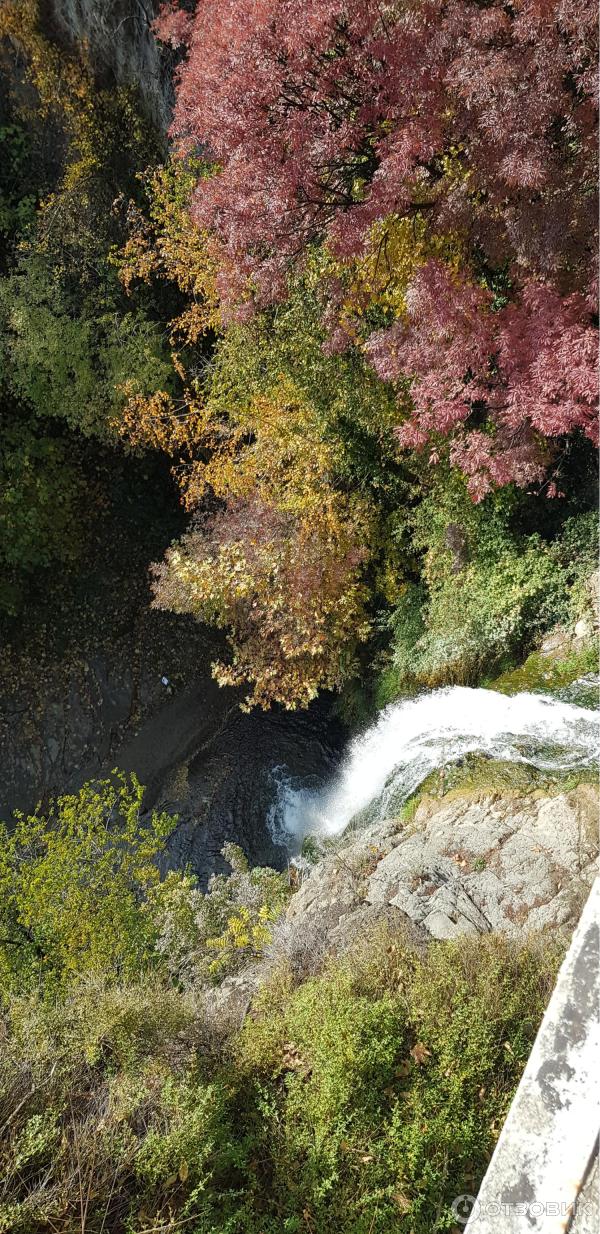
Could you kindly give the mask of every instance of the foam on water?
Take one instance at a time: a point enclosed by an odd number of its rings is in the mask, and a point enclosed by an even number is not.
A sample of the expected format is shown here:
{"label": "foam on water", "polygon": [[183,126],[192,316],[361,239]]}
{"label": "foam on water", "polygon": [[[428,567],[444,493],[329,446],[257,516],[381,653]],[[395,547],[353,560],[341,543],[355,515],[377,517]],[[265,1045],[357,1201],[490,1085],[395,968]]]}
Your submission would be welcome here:
{"label": "foam on water", "polygon": [[432,772],[472,752],[503,760],[526,763],[542,770],[569,770],[593,765],[600,755],[600,730],[597,712],[540,694],[526,693],[508,696],[491,690],[451,687],[388,706],[368,729],[350,742],[345,759],[332,783],[317,791],[293,784],[282,767],[277,774],[278,798],[270,818],[271,829],[295,848],[308,832],[331,836],[343,831],[355,815],[369,807],[373,817],[383,819],[392,805],[395,811]]}

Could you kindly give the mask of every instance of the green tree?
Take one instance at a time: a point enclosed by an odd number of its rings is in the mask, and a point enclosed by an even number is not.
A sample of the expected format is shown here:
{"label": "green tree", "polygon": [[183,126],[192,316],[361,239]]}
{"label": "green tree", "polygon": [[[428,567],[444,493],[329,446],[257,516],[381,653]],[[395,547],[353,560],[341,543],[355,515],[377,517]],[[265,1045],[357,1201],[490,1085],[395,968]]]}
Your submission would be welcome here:
{"label": "green tree", "polygon": [[0,7],[3,76],[0,95],[0,334],[0,611],[15,615],[45,589],[44,569],[73,570],[85,547],[90,547],[90,530],[99,510],[111,502],[110,467],[96,466],[110,445],[122,452],[114,427],[126,399],[122,386],[142,394],[170,384],[171,372],[158,307],[150,295],[128,301],[111,258],[112,247],[123,241],[123,215],[118,201],[136,192],[137,172],[157,156],[157,139],[133,88],[107,87],[95,80],[94,69],[84,47],[60,47],[53,41],[39,0],[9,0]]}
{"label": "green tree", "polygon": [[117,281],[108,271],[102,284],[94,289],[69,288],[44,255],[32,250],[23,257],[14,273],[3,281],[0,291],[0,319],[2,327],[5,377],[11,394],[31,407],[36,416],[55,416],[83,434],[110,438],[114,433],[112,423],[125,399],[119,388],[127,381],[137,389],[151,389],[169,382],[169,372],[159,329],[141,311],[126,313],[120,309]]}
{"label": "green tree", "polygon": [[12,414],[0,414],[0,432],[2,436],[2,451],[0,455],[0,610],[16,612],[22,599],[22,583],[26,574],[55,563],[66,564],[76,556],[81,540],[81,520],[78,514],[83,494],[83,479],[74,454],[63,438],[45,432],[42,424],[27,416],[18,417],[13,410]]}
{"label": "green tree", "polygon": [[6,995],[12,990],[26,989],[41,980],[48,991],[78,975],[95,972],[124,979],[131,978],[154,962],[154,929],[151,917],[144,911],[145,896],[160,878],[155,860],[175,822],[171,816],[154,812],[147,820],[141,816],[143,790],[135,777],[116,772],[113,780],[86,784],[77,794],[61,797],[45,812],[38,808],[32,816],[16,813],[14,830],[0,823],[0,976]]}
{"label": "green tree", "polygon": [[30,139],[24,124],[8,120],[0,121],[0,148],[2,152],[0,163],[0,250],[25,228],[29,225],[34,216],[37,198],[36,187],[32,180],[30,164]]}

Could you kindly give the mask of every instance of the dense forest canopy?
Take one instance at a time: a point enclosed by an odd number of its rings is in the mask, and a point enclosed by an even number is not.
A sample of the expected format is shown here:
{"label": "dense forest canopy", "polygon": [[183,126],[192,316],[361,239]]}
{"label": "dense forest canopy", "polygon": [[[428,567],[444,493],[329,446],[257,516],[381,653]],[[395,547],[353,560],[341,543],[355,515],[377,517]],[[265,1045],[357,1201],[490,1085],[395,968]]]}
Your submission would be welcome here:
{"label": "dense forest canopy", "polygon": [[2,189],[3,271],[0,306],[5,421],[2,606],[16,613],[33,575],[57,561],[68,571],[85,541],[86,508],[96,453],[168,456],[191,524],[155,571],[155,603],[225,629],[231,654],[213,668],[220,682],[245,687],[249,704],[306,705],[321,688],[340,689],[373,656],[392,692],[404,682],[470,681],[523,649],[551,622],[568,619],[594,554],[594,446],[597,442],[595,254],[596,172],[594,74],[596,46],[595,7],[587,0],[397,4],[227,0],[162,8],[155,33],[179,60],[169,154],[147,120],[135,89],[98,79],[85,47],[58,42],[34,0],[7,0],[0,18],[4,63],[3,134],[8,155]]}
{"label": "dense forest canopy", "polygon": [[[157,33],[187,53],[179,70],[173,134],[180,159],[200,154],[204,162],[191,196],[191,216],[206,237],[206,263],[212,263],[224,338],[203,387],[204,411],[232,409],[221,388],[266,330],[266,356],[250,408],[245,387],[228,449],[236,453],[223,484],[220,443],[209,462],[190,465],[226,504],[170,557],[159,575],[158,602],[211,614],[233,629],[236,655],[223,680],[254,679],[257,700],[309,698],[317,683],[335,686],[345,671],[331,649],[361,638],[362,581],[377,597],[414,580],[420,569],[402,553],[415,504],[426,508],[431,489],[463,490],[490,510],[519,506],[518,489],[550,499],[565,494],[565,459],[578,437],[597,443],[596,395],[594,14],[592,4],[412,3],[230,3],[164,8]],[[327,453],[325,470],[303,450],[300,486],[292,443],[307,431],[297,402],[317,409]],[[284,654],[281,664],[260,643],[267,628]],[[287,350],[285,362],[265,376],[282,334]],[[281,455],[272,431],[282,436],[284,475],[274,479]],[[355,634],[352,640],[328,608],[328,599]],[[323,514],[316,530],[308,487]],[[377,466],[360,467],[367,451],[379,454]],[[244,523],[253,530],[251,547],[240,538]],[[293,379],[285,399],[281,371]]]}
{"label": "dense forest canopy", "polygon": [[[286,298],[288,270],[313,243],[325,243],[341,264],[338,287],[328,287],[329,346],[341,349],[358,340],[386,381],[411,376],[414,411],[398,430],[402,443],[417,447],[451,436],[451,458],[468,475],[474,496],[481,497],[492,484],[539,482],[548,466],[541,441],[581,428],[594,440],[595,345],[590,314],[594,309],[595,130],[594,125],[594,10],[592,4],[482,4],[477,0],[442,5],[419,2],[385,5],[370,0],[345,6],[332,2],[252,4],[219,1],[198,6],[194,17],[168,9],[157,27],[163,38],[187,42],[190,51],[179,78],[174,133],[186,148],[207,147],[219,165],[217,174],[201,181],[193,197],[193,216],[212,233],[223,256],[218,286],[230,312]],[[348,306],[345,274],[355,261],[360,268],[356,304]],[[360,286],[360,272],[370,257],[376,287]],[[408,269],[398,269],[393,241],[409,250]],[[396,303],[389,303],[390,283],[395,283]],[[388,299],[381,305],[377,280]]]}

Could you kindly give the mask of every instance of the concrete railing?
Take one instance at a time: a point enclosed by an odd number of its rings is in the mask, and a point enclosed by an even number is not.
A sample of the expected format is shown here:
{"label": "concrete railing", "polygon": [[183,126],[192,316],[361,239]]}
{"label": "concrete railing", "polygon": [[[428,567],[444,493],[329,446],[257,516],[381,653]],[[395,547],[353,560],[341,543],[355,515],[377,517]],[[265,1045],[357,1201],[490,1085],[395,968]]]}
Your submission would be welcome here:
{"label": "concrete railing", "polygon": [[582,913],[525,1070],[477,1198],[466,1196],[456,1198],[455,1210],[458,1223],[465,1226],[465,1234],[583,1234],[599,1230],[597,1157],[600,1120],[600,1042],[599,963],[600,879],[596,880]]}

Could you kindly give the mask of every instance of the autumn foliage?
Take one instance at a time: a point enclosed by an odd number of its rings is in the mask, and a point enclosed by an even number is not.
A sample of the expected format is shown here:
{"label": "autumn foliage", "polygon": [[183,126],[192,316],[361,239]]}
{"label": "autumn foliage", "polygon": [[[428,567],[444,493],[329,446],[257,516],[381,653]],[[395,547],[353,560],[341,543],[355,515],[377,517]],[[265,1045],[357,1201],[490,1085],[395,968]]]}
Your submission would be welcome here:
{"label": "autumn foliage", "polygon": [[[449,439],[452,459],[465,471],[476,500],[496,484],[540,482],[555,452],[556,440],[577,429],[595,439],[595,346],[589,299],[594,262],[595,184],[595,84],[596,12],[591,0],[523,0],[515,5],[464,0],[442,5],[416,0],[385,6],[374,0],[284,0],[208,0],[191,11],[167,6],[158,24],[159,37],[188,49],[180,74],[173,132],[184,149],[203,146],[217,163],[219,173],[198,182],[193,205],[194,219],[211,233],[222,260],[218,283],[225,314],[241,316],[285,296],[287,273],[312,243],[325,241],[335,257],[352,263],[374,248],[374,229],[387,218],[413,219],[430,237],[453,237],[461,271],[447,270],[434,259],[409,282],[406,310],[389,329],[361,331],[380,373],[387,379],[414,375],[414,414],[399,430],[403,444],[421,447]],[[344,345],[339,326],[340,284],[332,281],[329,314],[336,345]]]}
{"label": "autumn foliage", "polygon": [[[131,444],[167,450],[193,523],[156,572],[156,603],[226,629],[232,658],[213,667],[222,683],[249,686],[248,703],[305,705],[320,688],[337,688],[355,670],[359,645],[376,626],[378,605],[399,602],[423,568],[416,539],[401,565],[402,546],[410,546],[411,508],[425,497],[437,468],[477,503],[509,487],[554,497],[562,494],[563,459],[574,439],[597,442],[596,331],[594,289],[595,183],[595,12],[590,0],[488,0],[404,0],[398,5],[367,0],[208,0],[164,7],[156,27],[159,37],[180,49],[171,161],[146,181],[148,207],[130,209],[130,238],[119,258],[125,287],[141,282],[177,289],[168,325],[175,381],[149,396],[131,385],[120,429]],[[332,376],[337,359],[339,381],[356,381],[352,396],[339,399]]]}
{"label": "autumn foliage", "polygon": [[[590,307],[578,291],[564,298],[546,282],[527,282],[519,298],[501,311],[492,312],[492,293],[477,285],[457,282],[440,262],[430,261],[417,272],[410,291],[407,319],[372,335],[367,346],[377,371],[385,379],[396,379],[406,372],[413,374],[414,413],[397,429],[401,444],[418,449],[439,438],[451,437],[450,459],[467,477],[472,495],[478,500],[492,488],[514,482],[523,487],[543,480],[550,456],[548,438],[556,438],[579,428],[597,444],[597,336],[590,320]],[[476,409],[486,412],[481,429],[474,425]]]}
{"label": "autumn foliage", "polygon": [[308,704],[320,688],[338,689],[357,666],[351,651],[370,633],[364,610],[367,593],[357,574],[368,553],[366,548],[358,546],[352,535],[353,525],[345,526],[334,510],[325,509],[319,521],[311,525],[254,502],[246,504],[233,502],[213,520],[208,531],[193,530],[168,552],[164,563],[158,567],[158,604],[173,611],[191,612],[230,632],[231,662],[216,662],[212,671],[221,685],[253,686],[246,703],[267,706],[276,701],[288,707]]}
{"label": "autumn foliage", "polygon": [[188,612],[228,630],[232,651],[231,662],[215,664],[214,672],[221,684],[253,686],[248,701],[266,706],[275,701],[288,706],[306,705],[321,688],[338,689],[355,666],[355,649],[370,631],[365,609],[369,594],[360,576],[369,557],[373,527],[364,500],[334,491],[327,480],[336,466],[335,449],[320,440],[314,411],[291,385],[283,383],[277,394],[252,400],[237,425],[222,428],[220,443],[213,424],[214,448],[205,464],[198,460],[190,469],[192,480],[223,503],[215,514],[202,520],[170,551],[157,571],[157,604],[170,610]]}

